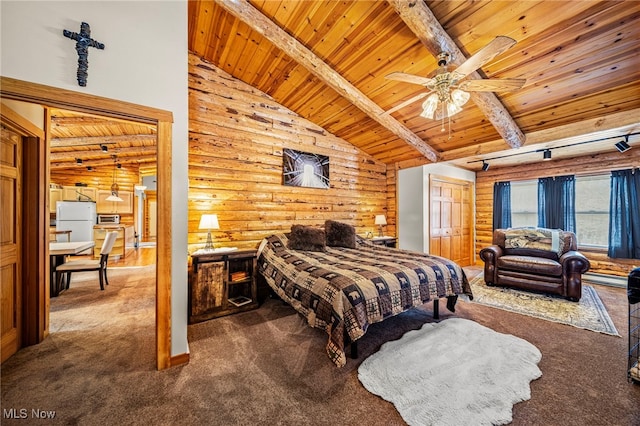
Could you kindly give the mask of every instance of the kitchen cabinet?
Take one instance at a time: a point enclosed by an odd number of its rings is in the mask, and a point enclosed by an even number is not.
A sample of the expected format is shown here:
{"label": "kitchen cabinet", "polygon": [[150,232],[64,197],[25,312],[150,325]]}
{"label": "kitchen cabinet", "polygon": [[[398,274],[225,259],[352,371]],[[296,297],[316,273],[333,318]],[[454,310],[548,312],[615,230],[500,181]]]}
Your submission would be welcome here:
{"label": "kitchen cabinet", "polygon": [[60,188],[50,188],[50,213],[56,213],[56,205],[57,201],[62,201],[62,189]]}
{"label": "kitchen cabinet", "polygon": [[129,191],[118,191],[118,196],[124,201],[120,202],[105,201],[111,195],[111,191],[99,190],[97,193],[97,197],[96,201],[98,214],[133,214],[133,193]]}
{"label": "kitchen cabinet", "polygon": [[[96,201],[97,192],[96,188],[87,187],[71,186],[62,186],[62,201]],[[55,205],[53,208],[55,209]]]}
{"label": "kitchen cabinet", "polygon": [[94,258],[99,258],[101,249],[105,239],[107,232],[115,231],[118,232],[114,246],[109,256],[110,260],[112,258],[120,257],[124,258],[129,251],[134,249],[135,238],[134,227],[130,225],[94,225],[94,239],[95,243],[94,250]]}

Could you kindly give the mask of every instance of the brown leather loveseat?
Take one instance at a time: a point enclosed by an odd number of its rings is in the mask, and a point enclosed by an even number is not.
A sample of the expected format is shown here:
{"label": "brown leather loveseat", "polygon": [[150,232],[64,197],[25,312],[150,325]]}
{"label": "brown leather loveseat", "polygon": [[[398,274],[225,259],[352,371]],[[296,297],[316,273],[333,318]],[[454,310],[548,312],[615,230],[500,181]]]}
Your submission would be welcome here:
{"label": "brown leather loveseat", "polygon": [[487,285],[503,286],[561,295],[572,301],[578,301],[581,297],[581,276],[590,269],[590,264],[587,258],[577,251],[577,240],[575,234],[571,232],[541,228],[510,228],[494,230],[493,245],[480,250],[480,257],[485,262],[484,278]]}

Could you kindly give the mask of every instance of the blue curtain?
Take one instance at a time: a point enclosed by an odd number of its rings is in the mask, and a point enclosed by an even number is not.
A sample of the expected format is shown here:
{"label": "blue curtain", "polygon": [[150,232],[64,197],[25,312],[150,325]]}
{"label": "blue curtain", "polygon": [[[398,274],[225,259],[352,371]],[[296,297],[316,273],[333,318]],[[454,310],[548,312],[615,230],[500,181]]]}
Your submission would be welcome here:
{"label": "blue curtain", "polygon": [[612,171],[611,180],[609,233],[609,241],[608,256],[612,258],[640,259],[640,170],[629,169],[625,170]]}
{"label": "blue curtain", "polygon": [[511,217],[511,199],[510,182],[495,182],[494,185],[493,210],[493,229],[500,229],[509,228],[512,226]]}
{"label": "blue curtain", "polygon": [[567,231],[575,232],[575,176],[560,176],[554,177],[540,178],[538,182],[538,226],[544,228],[559,229]]}

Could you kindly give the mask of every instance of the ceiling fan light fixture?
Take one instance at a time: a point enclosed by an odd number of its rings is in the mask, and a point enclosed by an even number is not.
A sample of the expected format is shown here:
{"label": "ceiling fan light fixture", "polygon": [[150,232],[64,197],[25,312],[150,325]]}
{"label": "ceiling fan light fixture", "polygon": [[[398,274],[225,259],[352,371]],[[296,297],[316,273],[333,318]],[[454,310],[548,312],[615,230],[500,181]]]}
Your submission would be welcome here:
{"label": "ceiling fan light fixture", "polygon": [[454,89],[451,93],[450,98],[451,96],[451,100],[456,106],[461,108],[463,105],[467,103],[470,98],[470,94],[462,90],[458,89]]}
{"label": "ceiling fan light fixture", "polygon": [[433,119],[438,103],[438,96],[436,93],[432,93],[425,101],[422,105],[423,109],[422,113],[419,115],[425,118]]}
{"label": "ceiling fan light fixture", "polygon": [[447,116],[450,117],[462,111],[462,108],[454,103],[455,102],[447,102]]}

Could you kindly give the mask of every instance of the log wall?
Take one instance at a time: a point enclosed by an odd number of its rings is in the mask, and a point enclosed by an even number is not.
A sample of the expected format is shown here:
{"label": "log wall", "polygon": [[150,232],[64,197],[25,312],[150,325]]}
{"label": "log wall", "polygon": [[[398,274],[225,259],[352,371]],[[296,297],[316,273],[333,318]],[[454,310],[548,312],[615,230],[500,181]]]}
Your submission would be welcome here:
{"label": "log wall", "polygon": [[[640,167],[640,150],[632,149],[624,153],[613,152],[555,161],[542,161],[532,164],[492,169],[477,173],[476,188],[476,254],[484,247],[491,244],[492,230],[493,184],[498,181],[509,181],[528,180],[552,176],[609,173],[610,171],[635,167]],[[607,256],[605,251],[581,250],[589,259],[591,263],[590,272],[622,276],[626,276],[631,269],[640,265],[640,260],[630,260],[612,259]],[[482,262],[478,256],[478,262]]]}
{"label": "log wall", "polygon": [[[385,230],[387,235],[395,235],[395,173],[388,174],[386,165],[289,110],[258,90],[232,77],[224,71],[190,53],[189,58],[189,193],[188,243],[190,251],[200,248],[206,241],[206,231],[197,229],[202,213],[214,213],[218,215],[220,229],[212,231],[214,246],[232,246],[240,248],[255,248],[265,236],[275,232],[288,232],[292,224],[323,225],[327,218],[353,224],[360,235],[375,230],[374,220],[375,214],[386,214],[388,223]],[[283,148],[288,148],[330,156],[330,189],[323,189],[283,186]],[[393,194],[390,201],[387,196],[389,192]]]}

